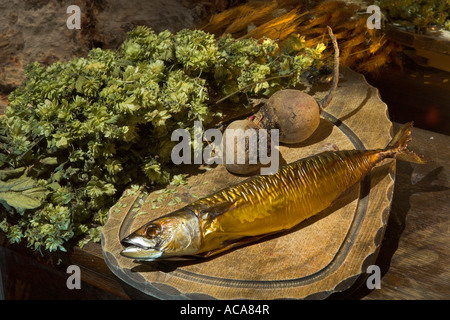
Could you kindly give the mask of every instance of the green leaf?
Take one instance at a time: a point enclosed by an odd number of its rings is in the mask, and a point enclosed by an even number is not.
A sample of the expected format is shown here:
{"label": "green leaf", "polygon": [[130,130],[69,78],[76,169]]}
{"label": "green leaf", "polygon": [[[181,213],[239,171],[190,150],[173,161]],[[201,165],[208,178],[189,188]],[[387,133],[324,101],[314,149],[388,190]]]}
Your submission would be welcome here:
{"label": "green leaf", "polygon": [[56,146],[59,148],[66,148],[68,146],[68,142],[66,138],[66,137],[62,136],[56,143]]}
{"label": "green leaf", "polygon": [[54,165],[58,164],[58,162],[57,157],[47,157],[45,158],[40,160],[40,162],[46,165]]}
{"label": "green leaf", "polygon": [[83,86],[87,81],[87,80],[84,76],[80,76],[77,80],[75,86],[76,89],[78,93],[83,93]]}
{"label": "green leaf", "polygon": [[187,181],[185,179],[185,175],[183,174],[177,174],[179,175],[174,175],[170,184],[176,186],[183,185],[187,184]]}
{"label": "green leaf", "polygon": [[43,204],[43,201],[47,196],[49,192],[46,188],[37,185],[36,181],[30,177],[22,176],[22,177],[5,181],[0,181],[0,202],[5,203],[8,205],[15,208],[19,213],[23,213],[27,209],[35,209],[39,207]]}
{"label": "green leaf", "polygon": [[21,167],[21,168],[14,169],[0,170],[0,180],[4,181],[5,180],[19,176],[23,174],[25,170],[25,167]]}
{"label": "green leaf", "polygon": [[104,122],[107,124],[113,124],[117,123],[120,119],[121,118],[120,115],[115,115],[113,116],[106,121]]}

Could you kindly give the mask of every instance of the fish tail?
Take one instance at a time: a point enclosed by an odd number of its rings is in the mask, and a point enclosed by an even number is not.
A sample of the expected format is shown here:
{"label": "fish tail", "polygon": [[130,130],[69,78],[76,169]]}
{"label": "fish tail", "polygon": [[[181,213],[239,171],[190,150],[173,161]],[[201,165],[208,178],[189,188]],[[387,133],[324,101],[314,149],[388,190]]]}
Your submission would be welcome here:
{"label": "fish tail", "polygon": [[409,122],[402,126],[398,132],[395,135],[388,145],[386,146],[385,151],[387,151],[391,157],[401,160],[414,163],[423,164],[427,163],[423,156],[421,156],[411,151],[407,147],[407,143],[412,140],[410,136],[413,126],[413,122]]}

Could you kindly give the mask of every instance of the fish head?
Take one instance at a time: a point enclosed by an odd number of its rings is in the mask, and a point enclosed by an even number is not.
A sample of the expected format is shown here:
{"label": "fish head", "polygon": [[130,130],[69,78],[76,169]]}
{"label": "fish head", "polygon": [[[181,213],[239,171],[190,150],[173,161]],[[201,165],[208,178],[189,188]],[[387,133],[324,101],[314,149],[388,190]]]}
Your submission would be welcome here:
{"label": "fish head", "polygon": [[181,209],[170,214],[154,220],[144,225],[120,241],[125,247],[120,255],[133,259],[145,261],[152,261],[158,259],[164,259],[194,254],[200,249],[202,240],[198,218],[191,209]]}

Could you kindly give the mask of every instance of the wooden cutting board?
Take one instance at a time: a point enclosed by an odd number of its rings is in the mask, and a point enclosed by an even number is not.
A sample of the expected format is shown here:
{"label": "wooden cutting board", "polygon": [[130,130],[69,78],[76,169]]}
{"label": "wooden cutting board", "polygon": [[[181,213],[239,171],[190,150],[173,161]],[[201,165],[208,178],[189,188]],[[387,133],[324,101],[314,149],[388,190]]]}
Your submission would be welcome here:
{"label": "wooden cutting board", "polygon": [[[388,219],[394,186],[395,160],[386,160],[378,166],[360,183],[354,186],[331,207],[302,223],[293,229],[267,239],[208,259],[185,262],[152,262],[140,263],[121,256],[121,239],[151,220],[182,207],[198,198],[235,184],[247,178],[232,175],[221,165],[210,168],[192,165],[182,169],[188,174],[187,184],[150,192],[134,188],[127,190],[117,204],[110,209],[108,219],[102,231],[102,245],[105,261],[114,274],[128,284],[147,294],[160,299],[272,299],[295,298],[323,299],[335,292],[346,290],[361,276],[367,275],[367,267],[374,263]],[[351,149],[372,149],[384,147],[391,139],[393,128],[388,116],[387,105],[381,101],[377,89],[368,85],[363,76],[343,67],[339,87],[332,102],[323,114],[319,127],[312,137],[300,144],[279,147],[282,160],[287,163],[318,153],[331,146],[337,146],[340,150]],[[310,94],[323,98],[329,85],[317,85],[310,88]]]}

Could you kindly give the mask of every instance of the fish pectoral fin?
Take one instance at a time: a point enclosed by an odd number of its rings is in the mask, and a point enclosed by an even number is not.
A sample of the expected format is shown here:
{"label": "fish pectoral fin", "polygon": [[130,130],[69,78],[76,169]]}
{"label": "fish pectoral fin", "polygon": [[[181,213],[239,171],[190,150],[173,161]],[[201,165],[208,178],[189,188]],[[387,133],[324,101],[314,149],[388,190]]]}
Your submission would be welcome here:
{"label": "fish pectoral fin", "polygon": [[250,237],[245,237],[238,240],[236,240],[232,242],[228,241],[223,243],[223,247],[213,250],[202,253],[195,255],[197,256],[205,258],[213,256],[231,249],[237,247],[244,246],[251,243],[255,242],[268,236],[273,234],[274,233],[270,233],[265,235]]}
{"label": "fish pectoral fin", "polygon": [[203,209],[200,213],[200,217],[203,217],[206,213],[208,218],[213,219],[228,211],[235,204],[232,202],[227,201],[223,202],[220,202],[210,205],[205,209]]}

